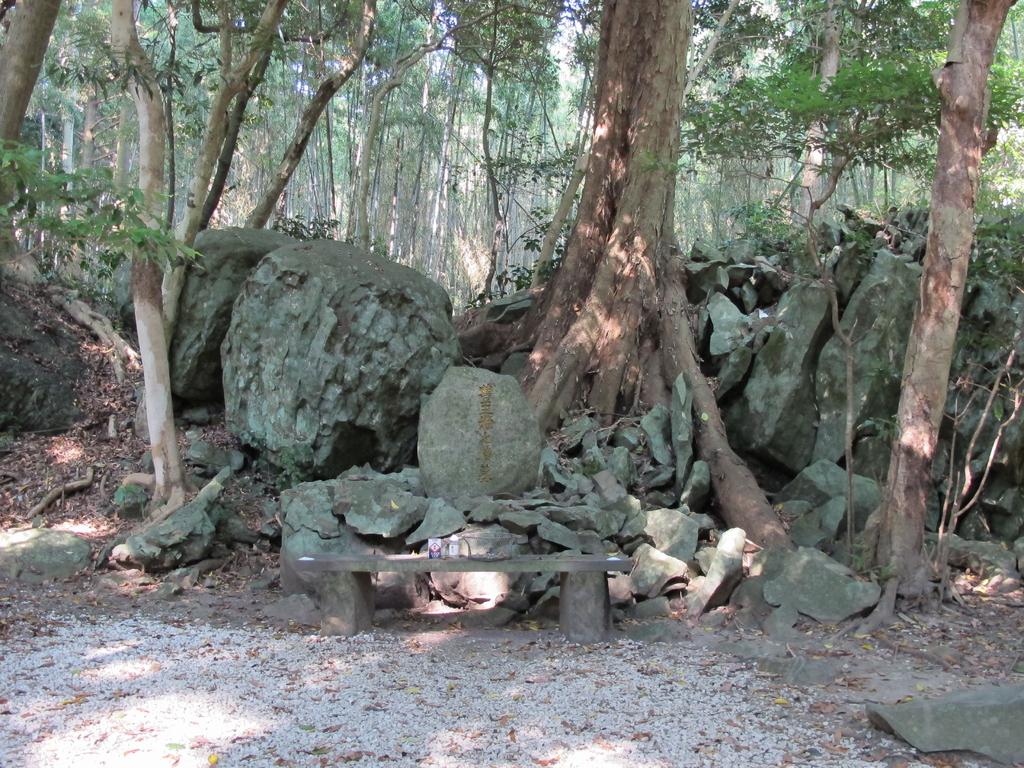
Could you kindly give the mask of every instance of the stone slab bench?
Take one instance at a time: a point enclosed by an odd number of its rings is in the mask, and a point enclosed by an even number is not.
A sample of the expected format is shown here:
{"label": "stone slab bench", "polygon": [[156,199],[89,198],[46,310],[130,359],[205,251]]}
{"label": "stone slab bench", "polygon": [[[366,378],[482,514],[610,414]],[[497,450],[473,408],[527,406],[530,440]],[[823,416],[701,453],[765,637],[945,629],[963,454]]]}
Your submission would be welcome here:
{"label": "stone slab bench", "polygon": [[627,572],[633,569],[633,560],[601,555],[519,555],[499,559],[466,557],[432,560],[425,555],[351,555],[317,554],[287,556],[282,566],[316,589],[320,597],[323,634],[351,636],[371,629],[376,595],[371,574],[385,572],[412,573],[448,572],[560,573],[560,629],[569,640],[575,642],[598,642],[605,639],[610,628],[610,604],[607,580],[608,572]]}

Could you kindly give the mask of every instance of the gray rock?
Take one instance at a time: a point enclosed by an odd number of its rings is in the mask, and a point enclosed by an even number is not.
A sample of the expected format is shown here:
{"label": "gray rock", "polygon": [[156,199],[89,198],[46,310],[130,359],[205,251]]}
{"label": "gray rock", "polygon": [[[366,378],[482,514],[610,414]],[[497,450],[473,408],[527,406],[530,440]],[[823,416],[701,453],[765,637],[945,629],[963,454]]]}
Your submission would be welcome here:
{"label": "gray rock", "polygon": [[650,411],[641,418],[640,426],[646,436],[650,453],[655,462],[664,465],[673,465],[673,455],[670,441],[671,437],[671,415],[669,409],[658,403]]}
{"label": "gray rock", "polygon": [[562,448],[564,452],[569,452],[574,450],[581,445],[587,435],[590,434],[598,428],[598,424],[588,416],[581,416],[566,424],[561,427],[562,439]]}
{"label": "gray rock", "polygon": [[1024,722],[1024,685],[994,686],[952,693],[933,699],[912,700],[901,704],[889,705],[868,704],[866,708],[869,721],[880,729],[895,734],[923,752],[969,750],[1008,764],[1024,763],[1024,730],[1019,725]]}
{"label": "gray rock", "polygon": [[133,484],[123,484],[114,493],[113,502],[119,518],[135,520],[143,518],[151,495],[144,487]]}
{"label": "gray rock", "polygon": [[718,386],[715,392],[716,400],[720,401],[741,383],[749,370],[754,358],[754,353],[749,347],[741,346],[730,352],[718,372]]}
{"label": "gray rock", "polygon": [[177,396],[190,401],[220,401],[223,397],[221,346],[230,324],[233,305],[245,281],[265,255],[279,248],[296,244],[293,238],[272,230],[231,228],[222,230],[203,230],[196,238],[194,249],[200,253],[199,260],[188,268],[179,301],[178,316],[170,343],[169,358],[172,391]]}
{"label": "gray rock", "polygon": [[551,520],[545,520],[537,526],[537,535],[544,540],[558,545],[566,549],[575,550],[582,550],[581,543],[578,535],[567,527]]}
{"label": "gray rock", "polygon": [[719,541],[713,558],[707,573],[699,587],[694,593],[687,595],[688,612],[691,617],[700,616],[704,611],[717,607],[726,603],[743,576],[743,552],[746,542],[745,532],[737,527],[724,532]]}
{"label": "gray rock", "polygon": [[696,549],[699,532],[698,524],[680,511],[673,509],[656,509],[647,511],[647,521],[644,530],[655,548],[668,555],[682,561],[687,561],[693,558]]}
{"label": "gray rock", "polygon": [[246,282],[234,308],[230,328],[222,346],[227,426],[246,444],[260,450],[271,463],[299,479],[307,477],[331,478],[346,468],[367,462],[382,470],[396,469],[412,457],[421,397],[432,391],[459,353],[447,296],[441,287],[409,268],[374,259],[345,244],[322,241],[282,248],[267,255]]}
{"label": "gray rock", "polygon": [[817,357],[830,331],[829,304],[825,289],[810,282],[793,286],[782,298],[776,317],[776,324],[765,345],[755,358],[750,376],[740,398],[726,410],[726,423],[732,443],[757,456],[776,463],[794,472],[800,471],[810,462],[814,446],[817,417],[813,376]]}
{"label": "gray rock", "polygon": [[586,478],[592,478],[599,473],[609,471],[607,459],[603,451],[597,445],[591,445],[583,450],[577,462],[580,471]]}
{"label": "gray rock", "polygon": [[0,430],[63,430],[70,427],[82,414],[76,405],[74,386],[84,371],[84,365],[80,358],[78,341],[58,322],[36,317],[19,302],[13,301],[14,289],[0,291],[0,373]]}
{"label": "gray rock", "polygon": [[708,298],[707,307],[713,330],[710,341],[710,352],[712,356],[716,356],[728,354],[739,347],[744,345],[750,330],[750,319],[739,310],[736,306],[725,294],[716,293]]}
{"label": "gray rock", "polygon": [[430,538],[441,538],[449,535],[463,528],[466,522],[462,512],[441,499],[434,498],[429,501],[423,521],[406,539],[406,544],[413,544],[425,541]]}
{"label": "gray rock", "polygon": [[1019,571],[1024,572],[1024,537],[1021,537],[1014,542],[1013,551],[1017,559],[1017,567]]}
{"label": "gray rock", "polygon": [[500,515],[508,508],[488,497],[476,497],[471,499],[455,499],[453,505],[467,514],[468,520],[475,523],[492,523],[497,521]]}
{"label": "gray rock", "polygon": [[498,522],[507,529],[515,533],[527,533],[534,529],[548,519],[544,514],[534,510],[512,509],[501,513],[498,517]]}
{"label": "gray rock", "polygon": [[636,470],[631,453],[625,446],[619,446],[612,449],[607,458],[607,464],[608,468],[622,485],[626,487],[632,486],[636,481]]}
{"label": "gray rock", "polygon": [[662,618],[671,616],[672,610],[667,596],[660,596],[655,598],[637,603],[627,614],[632,618],[638,620],[644,620],[656,618]]}
{"label": "gray rock", "polygon": [[285,622],[319,627],[321,620],[321,613],[310,595],[302,593],[288,595],[277,600],[263,608],[263,613],[268,616]]}
{"label": "gray rock", "polygon": [[516,494],[537,487],[542,443],[541,433],[532,409],[515,379],[484,370],[465,367],[451,367],[423,406],[419,423],[418,458],[425,489],[430,496]]}
{"label": "gray rock", "polygon": [[610,442],[613,447],[623,447],[630,451],[635,451],[641,448],[643,441],[643,432],[637,426],[625,425],[617,428],[613,434]]}
{"label": "gray rock", "polygon": [[336,485],[335,513],[341,513],[346,524],[360,534],[390,538],[405,534],[424,520],[429,503],[427,499],[412,494],[386,482],[344,480]]}
{"label": "gray rock", "polygon": [[625,521],[626,514],[620,510],[588,505],[573,505],[569,506],[544,508],[543,513],[551,520],[564,525],[573,531],[593,531],[602,539],[608,539],[618,533]]}
{"label": "gray rock", "polygon": [[207,558],[213,544],[217,524],[224,511],[216,501],[230,474],[230,469],[224,469],[200,491],[192,501],[171,513],[165,520],[145,524],[122,543],[112,549],[111,558],[118,562],[129,564],[150,571],[169,570],[188,565]]}
{"label": "gray rock", "polygon": [[857,581],[853,572],[818,550],[802,547],[786,556],[781,573],[767,581],[764,587],[764,595],[767,601],[773,605],[791,604],[801,613],[820,622],[834,624],[865,611],[877,603],[881,593],[879,586],[872,582]]}
{"label": "gray rock", "polygon": [[687,385],[684,377],[680,374],[673,383],[670,405],[671,443],[675,458],[675,473],[676,491],[681,490],[688,480],[694,458],[693,437],[693,416],[692,409],[693,393]]}
{"label": "gray rock", "polygon": [[[885,254],[878,254],[869,273],[854,293],[842,316],[840,327],[854,338],[854,424],[860,424],[869,418],[888,419],[895,415],[900,393],[900,381],[909,331],[917,298],[920,266],[905,264]],[[843,454],[846,408],[846,354],[839,338],[834,336],[825,345],[819,358],[815,385],[820,421],[813,453],[814,460],[839,460]]]}
{"label": "gray rock", "polygon": [[713,544],[708,546],[703,546],[695,552],[693,560],[697,565],[701,574],[705,575],[709,573],[713,562],[716,548]]}
{"label": "gray rock", "polygon": [[[1021,574],[1017,569],[1017,556],[1000,542],[967,540],[955,534],[947,534],[948,563],[956,567],[970,570],[981,577],[986,579],[998,576],[1015,580],[1021,580]],[[933,534],[926,534],[926,539],[931,545],[937,543],[937,536]]]}
{"label": "gray rock", "polygon": [[762,626],[763,630],[768,637],[774,640],[783,642],[795,638],[798,634],[794,628],[799,619],[799,613],[792,604],[786,603],[773,609],[769,615],[763,620]]}
{"label": "gray rock", "polygon": [[688,506],[691,511],[698,512],[706,506],[711,490],[711,483],[710,466],[701,459],[693,463],[689,475],[680,495],[680,504]]}
{"label": "gray rock", "polygon": [[0,576],[32,583],[39,583],[69,578],[91,564],[91,550],[88,542],[72,533],[44,528],[30,528],[20,530],[0,531]]}
{"label": "gray rock", "polygon": [[[773,501],[779,503],[801,500],[820,507],[838,497],[845,499],[847,488],[846,471],[831,461],[821,460],[810,465],[774,496]],[[854,475],[853,481],[854,493],[854,508],[857,530],[863,529],[869,515],[877,508],[881,501],[881,489],[878,483],[870,478]],[[841,529],[845,528],[845,524],[841,522]]]}
{"label": "gray rock", "polygon": [[552,449],[546,448],[542,451],[541,466],[541,484],[556,493],[571,496],[582,496],[594,491],[594,485],[591,479],[582,473],[574,471],[574,466],[570,460],[568,467],[562,467],[559,462],[557,456]]}
{"label": "gray rock", "polygon": [[489,302],[485,308],[485,316],[487,321],[503,324],[513,323],[528,312],[533,303],[534,298],[532,293],[527,289],[513,293]]}
{"label": "gray rock", "polygon": [[621,503],[628,495],[627,491],[618,481],[610,471],[606,470],[597,473],[591,478],[594,484],[596,492],[601,501],[602,505],[615,505]]}
{"label": "gray rock", "polygon": [[213,475],[225,467],[230,467],[233,472],[239,472],[245,465],[245,456],[239,451],[217,447],[202,439],[199,430],[190,430],[186,433],[189,443],[185,457],[190,463],[200,466]]}
{"label": "gray rock", "polygon": [[643,471],[638,478],[638,482],[643,488],[650,489],[664,488],[674,481],[676,473],[675,467],[652,464]]}
{"label": "gray rock", "polygon": [[790,537],[795,544],[803,547],[820,548],[824,544],[830,545],[835,542],[841,529],[846,530],[845,522],[847,507],[845,495],[833,499],[818,507],[813,509],[802,515],[794,521],[790,529]]}
{"label": "gray rock", "polygon": [[635,594],[651,598],[657,597],[668,583],[675,580],[688,578],[690,573],[686,563],[663,553],[648,544],[641,544],[636,550],[633,555],[635,563],[631,576]]}

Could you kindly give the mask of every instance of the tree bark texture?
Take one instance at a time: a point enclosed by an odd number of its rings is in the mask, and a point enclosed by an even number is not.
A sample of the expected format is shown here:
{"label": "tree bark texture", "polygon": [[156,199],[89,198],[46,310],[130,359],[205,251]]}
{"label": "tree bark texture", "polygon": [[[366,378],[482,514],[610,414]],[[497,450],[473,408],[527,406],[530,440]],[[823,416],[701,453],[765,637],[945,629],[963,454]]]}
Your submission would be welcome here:
{"label": "tree bark texture", "polygon": [[22,0],[16,7],[6,41],[0,53],[0,141],[16,141],[20,138],[21,127],[43,60],[60,6],[60,0]]}
{"label": "tree bark texture", "polygon": [[[827,129],[823,122],[816,122],[809,128],[802,174],[802,179],[795,214],[795,224],[804,225],[810,223],[812,202],[821,196],[823,183],[822,176],[823,166],[826,159],[822,142]],[[819,72],[822,90],[827,88],[830,81],[838,73],[840,57],[840,19],[835,0],[828,0],[822,31],[822,51]]]}
{"label": "tree bark texture", "polygon": [[215,172],[204,204],[200,221],[200,230],[207,228],[221,201],[237,146],[244,116],[249,103],[257,88],[263,80],[272,56],[272,49],[267,48],[257,63],[247,81],[245,89],[238,95],[233,103]]}
{"label": "tree bark texture", "polygon": [[578,399],[585,399],[600,415],[614,415],[620,403],[632,404],[634,392],[623,386],[629,367],[636,367],[639,336],[654,331],[658,305],[656,278],[658,253],[672,241],[672,231],[663,231],[675,176],[675,157],[692,13],[688,0],[607,0],[601,24],[594,125],[589,164],[576,223],[561,267],[526,323],[539,322],[534,349],[523,380],[541,423],[548,428]]}
{"label": "tree bark texture", "polygon": [[[155,478],[155,497],[175,506],[184,501],[185,479],[177,445],[170,386],[167,340],[164,330],[161,293],[161,273],[159,265],[139,253],[134,255],[132,274],[132,290],[144,377],[144,384]],[[149,219],[148,226],[158,227],[163,214],[164,168],[166,141],[165,109],[156,75],[138,40],[132,0],[113,0],[111,19],[111,46],[131,72],[130,93],[136,107],[139,129],[139,151],[140,159],[139,182]]]}
{"label": "tree bark texture", "polygon": [[917,594],[926,587],[927,571],[923,550],[924,519],[938,432],[946,401],[949,375],[974,233],[974,213],[981,160],[986,143],[987,82],[998,38],[1014,0],[962,0],[945,65],[933,74],[941,99],[940,132],[930,211],[930,223],[919,294],[905,358],[901,396],[897,416],[899,434],[892,447],[888,480],[881,510],[881,525],[874,562],[887,568],[899,582],[902,594]]}
{"label": "tree bark texture", "polygon": [[[40,71],[60,5],[60,0],[22,0],[15,9],[5,43],[0,51],[0,143],[19,140],[23,120]],[[0,224],[0,263],[13,274],[18,274],[29,280],[35,280],[38,276],[34,261],[26,257],[18,256],[18,249],[11,223]],[[0,177],[0,200],[5,201],[14,193]]]}
{"label": "tree bark texture", "polygon": [[281,195],[302,158],[314,128],[333,97],[359,68],[369,46],[376,17],[376,0],[364,0],[356,31],[350,44],[349,53],[338,61],[338,68],[331,76],[322,81],[312,99],[301,115],[291,142],[271,179],[267,189],[256,206],[248,217],[247,226],[257,228],[265,227],[270,218]]}
{"label": "tree bark texture", "polygon": [[691,329],[678,256],[674,254],[673,207],[681,102],[686,80],[685,65],[693,14],[688,0],[606,0],[600,31],[595,115],[588,169],[577,219],[562,263],[540,301],[524,320],[523,331],[536,342],[523,376],[524,387],[542,425],[550,429],[573,404],[583,401],[605,419],[635,407],[642,391],[649,403],[665,396],[671,383],[681,374],[694,393],[698,452],[710,465],[721,512],[729,524],[743,528],[753,540],[765,545],[789,546],[789,539],[752,475],[729,446],[713,394],[701,372]]}

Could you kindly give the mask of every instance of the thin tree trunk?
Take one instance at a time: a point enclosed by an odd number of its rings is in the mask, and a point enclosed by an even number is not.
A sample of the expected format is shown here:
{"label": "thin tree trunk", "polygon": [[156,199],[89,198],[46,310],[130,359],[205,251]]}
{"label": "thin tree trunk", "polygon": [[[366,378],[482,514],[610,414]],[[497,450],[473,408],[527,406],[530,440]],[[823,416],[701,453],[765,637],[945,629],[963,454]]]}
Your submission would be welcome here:
{"label": "thin tree trunk", "polygon": [[[171,397],[169,368],[161,302],[161,278],[159,265],[139,252],[133,258],[132,287],[140,349],[143,365],[147,415],[155,477],[155,497],[166,502],[168,507],[181,505],[186,489],[183,469],[178,452]],[[132,0],[113,0],[111,19],[111,46],[130,68],[130,91],[135,104],[139,123],[140,167],[139,185],[142,191],[151,226],[158,226],[161,219],[166,135],[165,112],[156,75],[138,40]]]}
{"label": "thin tree trunk", "polygon": [[981,158],[991,139],[986,129],[988,93],[987,84],[996,45],[1013,0],[962,0],[952,34],[946,64],[933,75],[941,100],[940,127],[936,169],[931,198],[930,222],[919,295],[906,352],[901,395],[897,416],[898,438],[893,442],[887,484],[880,513],[880,530],[874,554],[876,563],[889,569],[903,594],[918,594],[927,587],[928,572],[923,550],[924,519],[931,482],[931,469],[947,395],[949,376],[974,233],[974,216]]}
{"label": "thin tree trunk", "polygon": [[[250,74],[270,46],[288,0],[267,0],[259,21],[252,34],[250,48],[237,64],[233,63],[231,18],[226,4],[221,7],[220,36],[221,83],[211,103],[203,138],[193,170],[185,203],[184,214],[176,229],[176,237],[185,245],[192,246],[199,230],[216,160],[224,144],[229,117],[227,111],[234,97],[245,89]],[[185,266],[178,265],[165,275],[163,283],[165,325],[168,337],[172,336],[177,315],[179,299],[185,278]]]}
{"label": "thin tree trunk", "polygon": [[358,172],[359,181],[356,194],[355,211],[355,236],[362,249],[370,251],[370,224],[368,214],[368,206],[371,179],[370,170],[371,154],[369,150],[377,141],[385,103],[388,96],[403,83],[408,71],[427,54],[438,49],[452,32],[450,30],[420,46],[397,61],[394,66],[392,75],[381,85],[373,96]]}
{"label": "thin tree trunk", "polygon": [[207,228],[220,203],[235,154],[243,121],[247,107],[256,89],[263,81],[273,53],[272,48],[266,48],[247,80],[245,89],[236,97],[233,103],[220,153],[217,162],[217,166],[203,208],[200,224],[200,230]]}
{"label": "thin tree trunk", "polygon": [[481,135],[483,157],[493,224],[489,258],[488,271],[483,284],[482,293],[486,296],[492,295],[492,286],[497,267],[499,250],[503,241],[507,224],[501,206],[490,143],[489,133],[493,114],[493,99],[494,63],[497,29],[497,17],[493,24],[491,56],[485,73],[486,79],[486,90],[483,123]]}
{"label": "thin tree trunk", "polygon": [[356,30],[349,46],[349,53],[338,61],[337,70],[320,84],[313,98],[301,115],[290,144],[272,177],[268,188],[248,217],[247,226],[257,228],[265,227],[272,214],[277,203],[303,155],[315,125],[333,97],[358,69],[362,62],[369,45],[376,16],[376,0],[364,0]]}
{"label": "thin tree trunk", "polygon": [[556,212],[546,231],[537,260],[534,265],[531,283],[532,287],[538,287],[544,284],[550,276],[551,266],[555,248],[563,226],[572,208],[577,191],[586,174],[587,164],[589,160],[589,153],[585,148],[576,160],[572,174],[566,187],[563,192]]}
{"label": "thin tree trunk", "polygon": [[454,128],[462,81],[462,71],[456,77],[457,61],[453,56],[452,67],[452,87],[446,122],[444,127],[439,157],[439,172],[437,176],[437,183],[430,223],[430,231],[427,244],[427,254],[429,261],[428,275],[437,277],[442,251],[437,247],[440,231],[442,211],[447,194],[450,164],[449,159],[451,139]]}
{"label": "thin tree trunk", "polygon": [[80,166],[84,169],[92,169],[95,163],[96,151],[96,130],[98,122],[98,102],[94,94],[86,100],[83,122],[82,140],[80,146]]}
{"label": "thin tree trunk", "polygon": [[[802,225],[806,223],[812,200],[820,196],[825,153],[822,142],[826,132],[826,127],[823,122],[817,122],[809,129],[805,155],[801,187],[795,211],[795,223]],[[823,28],[822,54],[819,72],[822,90],[827,88],[830,81],[838,73],[840,54],[840,36],[839,15],[835,0],[828,0]]]}
{"label": "thin tree trunk", "polygon": [[[40,71],[60,5],[60,0],[24,0],[18,4],[0,52],[0,143],[20,141],[22,124]],[[38,279],[38,271],[33,260],[20,253],[9,221],[0,224],[0,268],[31,282]],[[13,193],[4,178],[0,176],[0,204],[6,203]]]}

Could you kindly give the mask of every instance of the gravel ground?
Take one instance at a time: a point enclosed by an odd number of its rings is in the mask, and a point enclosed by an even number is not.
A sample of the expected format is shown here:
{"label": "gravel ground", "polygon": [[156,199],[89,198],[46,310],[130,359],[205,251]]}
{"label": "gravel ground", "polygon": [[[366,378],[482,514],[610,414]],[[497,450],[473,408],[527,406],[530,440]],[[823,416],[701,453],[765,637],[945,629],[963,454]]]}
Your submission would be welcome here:
{"label": "gravel ground", "polygon": [[153,619],[48,615],[30,625],[13,627],[0,652],[0,764],[5,768],[90,768],[102,766],[374,766],[547,766],[599,768],[675,768],[679,766],[836,766],[921,765],[907,760],[907,751],[876,732],[866,739],[835,706],[758,675],[750,664],[697,647],[622,641],[591,647],[571,646],[549,634],[510,636],[499,631],[470,635],[438,631],[410,635],[378,634],[342,639],[295,632],[167,623]]}

